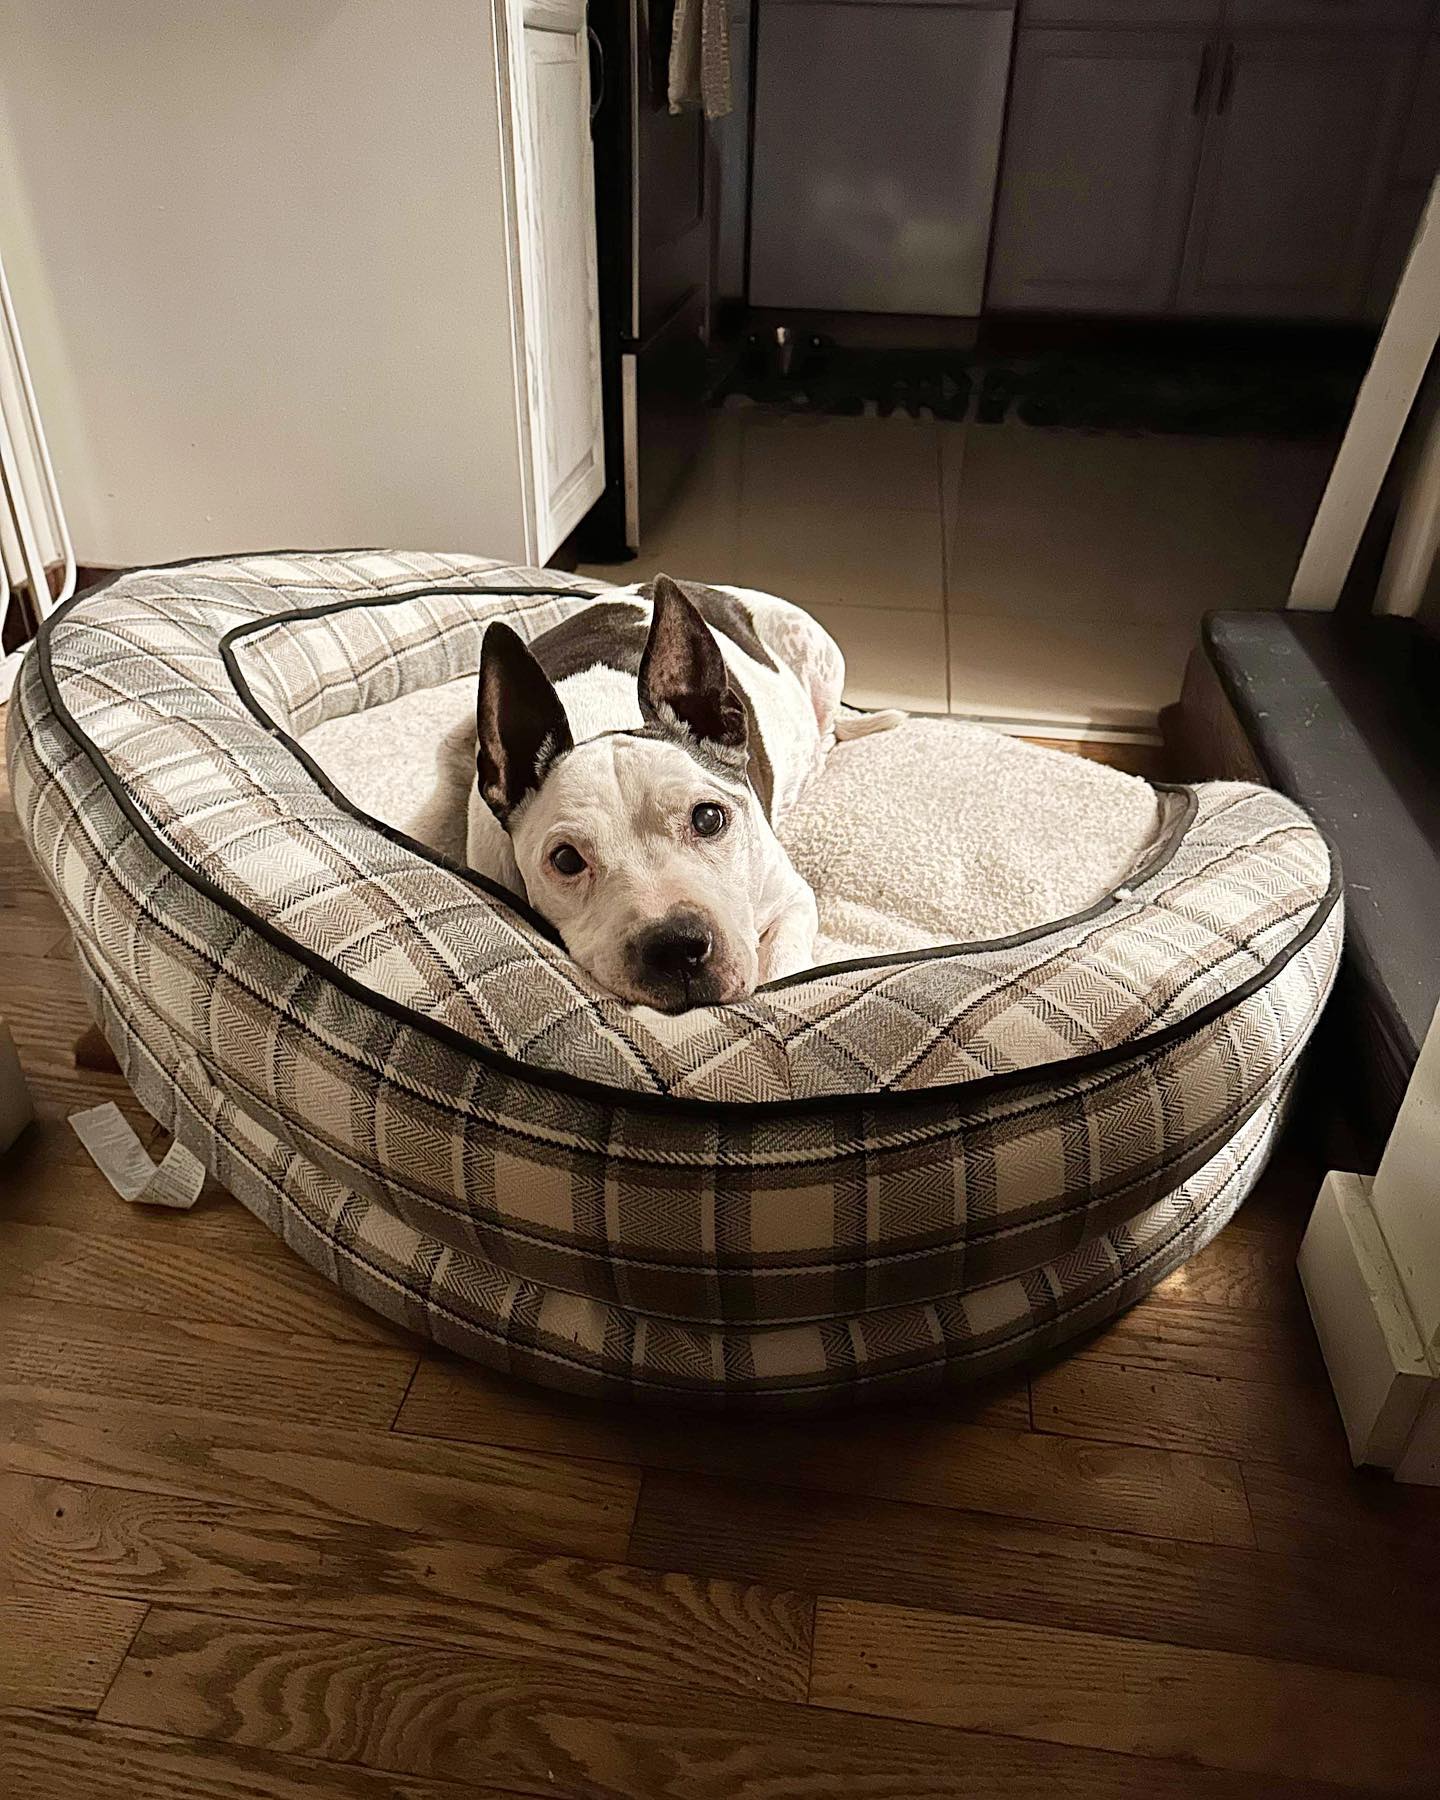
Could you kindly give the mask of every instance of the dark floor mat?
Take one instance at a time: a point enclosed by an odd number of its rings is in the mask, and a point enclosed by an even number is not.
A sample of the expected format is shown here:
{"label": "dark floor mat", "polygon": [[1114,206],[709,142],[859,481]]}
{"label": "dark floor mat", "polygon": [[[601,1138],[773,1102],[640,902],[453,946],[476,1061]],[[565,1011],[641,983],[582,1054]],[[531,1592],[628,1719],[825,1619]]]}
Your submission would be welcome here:
{"label": "dark floor mat", "polygon": [[728,392],[741,394],[762,403],[785,406],[792,410],[856,416],[870,411],[886,417],[900,410],[918,416],[928,412],[936,418],[962,420],[968,415],[973,387],[972,355],[964,351],[868,350],[835,346],[820,338],[809,338],[797,343],[783,363],[772,345],[758,340],[748,343],[728,385]]}
{"label": "dark floor mat", "polygon": [[773,344],[758,337],[749,343],[730,376],[727,391],[797,411],[847,415],[904,413],[996,424],[1012,416],[1037,427],[1200,435],[1302,438],[1335,434],[1348,418],[1368,359],[1348,348],[1306,359],[1186,352],[1124,352],[1109,348],[1002,357],[980,351],[860,350],[813,337],[796,343],[783,363]]}
{"label": "dark floor mat", "polygon": [[1345,425],[1365,366],[1268,365],[1257,360],[1164,359],[1107,354],[1047,356],[1015,374],[999,369],[987,370],[986,383],[997,377],[1014,381],[1013,402],[1016,415],[1026,424],[1087,429],[1214,435],[1302,437],[1330,434]]}

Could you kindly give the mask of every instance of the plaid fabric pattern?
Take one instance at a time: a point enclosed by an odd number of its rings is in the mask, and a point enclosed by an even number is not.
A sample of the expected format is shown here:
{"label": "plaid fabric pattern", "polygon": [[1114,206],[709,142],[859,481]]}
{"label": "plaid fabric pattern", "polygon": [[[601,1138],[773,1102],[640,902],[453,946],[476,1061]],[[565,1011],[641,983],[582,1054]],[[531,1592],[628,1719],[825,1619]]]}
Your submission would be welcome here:
{"label": "plaid fabric pattern", "polygon": [[[531,636],[587,600],[586,583],[467,558],[352,552],[241,557],[131,575],[71,606],[48,628],[48,666],[29,656],[12,706],[10,752],[16,803],[36,857],[67,910],[95,1008],[143,1100],[279,1229],[269,1181],[313,1222],[284,1226],[297,1247],[341,1279],[334,1240],[363,1218],[506,1307],[545,1313],[608,1347],[622,1320],[645,1341],[586,1364],[586,1380],[634,1382],[683,1341],[700,1387],[741,1383],[739,1344],[776,1327],[841,1337],[878,1380],[891,1352],[858,1348],[857,1318],[892,1321],[1084,1258],[1208,1177],[1252,1123],[1270,1118],[1333,980],[1342,928],[1326,843],[1283,796],[1236,784],[1205,785],[1170,856],[1092,915],[1019,940],[807,976],[733,1007],[665,1018],[605,995],[523,914],[346,811],[317,784],[281,735],[476,669],[484,623],[502,615]],[[829,1383],[829,1350],[798,1374],[774,1368],[771,1387]],[[246,1132],[260,1175],[229,1166]],[[515,1360],[509,1335],[487,1360]]]}
{"label": "plaid fabric pattern", "polygon": [[1052,1350],[1122,1311],[1207,1243],[1236,1212],[1263,1168],[1282,1122],[1292,1082],[1281,1084],[1204,1167],[1154,1205],[1024,1275],[925,1302],[799,1325],[718,1328],[664,1319],[520,1278],[509,1269],[452,1248],[330,1179],[207,1082],[203,1068],[171,1042],[175,1063],[99,989],[96,1012],[141,1100],[187,1143],[204,1142],[217,1177],[308,1263],[352,1298],[443,1346],[503,1373],[590,1397],[721,1410],[795,1414],[873,1403],[965,1385]]}

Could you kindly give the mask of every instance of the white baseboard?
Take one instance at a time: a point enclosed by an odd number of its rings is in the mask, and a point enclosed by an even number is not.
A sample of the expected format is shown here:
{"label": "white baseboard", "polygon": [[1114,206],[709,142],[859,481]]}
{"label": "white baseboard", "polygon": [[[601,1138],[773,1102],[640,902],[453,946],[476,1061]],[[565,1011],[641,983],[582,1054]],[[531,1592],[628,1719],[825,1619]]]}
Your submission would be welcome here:
{"label": "white baseboard", "polygon": [[1346,1431],[1353,1462],[1393,1470],[1399,1479],[1440,1485],[1440,1372],[1431,1361],[1409,1308],[1404,1287],[1371,1204],[1372,1180],[1334,1171],[1325,1178],[1299,1254],[1299,1272]]}

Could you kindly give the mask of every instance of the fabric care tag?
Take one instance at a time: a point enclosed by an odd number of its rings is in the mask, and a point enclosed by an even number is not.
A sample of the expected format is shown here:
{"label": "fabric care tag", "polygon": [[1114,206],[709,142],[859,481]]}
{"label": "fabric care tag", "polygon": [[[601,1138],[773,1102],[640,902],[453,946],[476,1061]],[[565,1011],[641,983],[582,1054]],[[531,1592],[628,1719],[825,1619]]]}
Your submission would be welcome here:
{"label": "fabric care tag", "polygon": [[205,1166],[177,1140],[157,1166],[116,1104],[109,1102],[69,1116],[69,1122],[102,1174],[126,1202],[187,1210],[197,1201],[205,1179]]}

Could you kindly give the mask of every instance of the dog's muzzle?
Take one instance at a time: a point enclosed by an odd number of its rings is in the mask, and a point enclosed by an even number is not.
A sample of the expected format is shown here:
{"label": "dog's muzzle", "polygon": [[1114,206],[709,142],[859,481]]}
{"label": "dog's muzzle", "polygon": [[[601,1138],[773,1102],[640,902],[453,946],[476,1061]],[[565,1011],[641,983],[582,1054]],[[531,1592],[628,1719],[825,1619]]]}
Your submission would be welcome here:
{"label": "dog's muzzle", "polygon": [[723,998],[723,985],[715,960],[715,933],[709,918],[693,908],[678,908],[637,934],[626,951],[637,985],[644,990],[649,1003],[664,1011],[680,1011],[688,1007],[715,1002]]}

